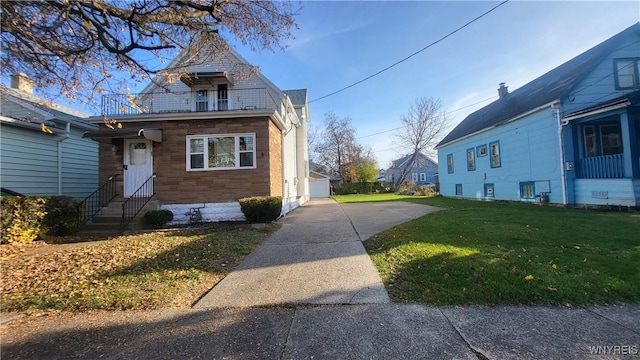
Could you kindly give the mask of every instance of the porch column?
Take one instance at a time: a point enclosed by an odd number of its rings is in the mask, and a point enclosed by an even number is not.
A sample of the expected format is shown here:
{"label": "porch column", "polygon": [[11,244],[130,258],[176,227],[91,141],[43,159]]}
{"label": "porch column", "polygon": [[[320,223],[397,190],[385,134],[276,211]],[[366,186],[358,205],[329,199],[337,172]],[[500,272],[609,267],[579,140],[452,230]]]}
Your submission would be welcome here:
{"label": "porch column", "polygon": [[621,135],[621,139],[623,148],[624,174],[624,178],[633,178],[634,161],[638,161],[634,155],[635,151],[632,151],[632,145],[635,139],[632,139],[631,134],[631,127],[634,126],[629,119],[628,112],[626,111],[620,114]]}
{"label": "porch column", "polygon": [[640,118],[634,118],[632,115],[629,119],[630,110],[626,115],[627,119],[629,132],[630,141],[629,141],[631,149],[630,156],[632,167],[632,177],[636,179],[640,178]]}

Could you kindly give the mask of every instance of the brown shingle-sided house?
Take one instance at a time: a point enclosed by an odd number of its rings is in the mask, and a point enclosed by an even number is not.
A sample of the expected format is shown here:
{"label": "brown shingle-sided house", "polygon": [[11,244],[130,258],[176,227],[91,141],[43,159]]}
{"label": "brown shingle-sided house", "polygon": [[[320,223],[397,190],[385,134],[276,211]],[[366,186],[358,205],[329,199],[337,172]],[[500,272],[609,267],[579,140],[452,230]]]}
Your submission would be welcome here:
{"label": "brown shingle-sided house", "polygon": [[[283,215],[309,199],[307,126],[310,119],[306,89],[283,91],[257,71],[238,70],[249,65],[234,49],[229,49],[225,54],[186,69],[175,83],[149,84],[141,94],[129,95],[112,94],[103,96],[103,116],[91,118],[92,122],[101,125],[100,131],[90,132],[84,135],[100,142],[100,182],[105,183],[110,178],[115,178],[117,191],[125,199],[136,196],[135,192],[139,189],[151,193],[161,208],[174,212],[174,222],[188,222],[195,208],[204,221],[231,221],[244,219],[238,203],[239,198],[254,196],[283,196]],[[109,129],[105,124],[104,117],[121,124],[122,128]],[[180,65],[180,55],[171,66]]]}

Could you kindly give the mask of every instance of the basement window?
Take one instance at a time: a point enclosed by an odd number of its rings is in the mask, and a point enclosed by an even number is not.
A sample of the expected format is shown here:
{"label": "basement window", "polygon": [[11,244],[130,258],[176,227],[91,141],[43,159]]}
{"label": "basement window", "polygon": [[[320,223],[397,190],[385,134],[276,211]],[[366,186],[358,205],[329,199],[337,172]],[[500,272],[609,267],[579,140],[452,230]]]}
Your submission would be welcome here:
{"label": "basement window", "polygon": [[535,199],[535,183],[533,182],[521,182],[520,185],[520,190],[521,198],[524,199]]}
{"label": "basement window", "polygon": [[492,183],[485,183],[484,186],[484,196],[486,197],[493,198],[494,196],[494,184]]}
{"label": "basement window", "polygon": [[455,186],[455,190],[456,196],[462,196],[463,192],[462,194],[462,184],[456,184]]}

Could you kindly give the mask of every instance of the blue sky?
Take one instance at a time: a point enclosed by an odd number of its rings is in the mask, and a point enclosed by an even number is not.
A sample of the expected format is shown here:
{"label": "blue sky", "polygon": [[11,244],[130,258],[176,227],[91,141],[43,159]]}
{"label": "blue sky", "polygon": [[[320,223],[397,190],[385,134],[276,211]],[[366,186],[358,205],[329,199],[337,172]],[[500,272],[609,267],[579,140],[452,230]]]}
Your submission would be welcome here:
{"label": "blue sky", "polygon": [[[498,84],[504,81],[512,91],[630,26],[640,20],[640,1],[612,2],[608,1],[588,2],[528,2],[512,0],[454,35],[389,70],[350,89],[310,104],[312,123],[323,128],[324,113],[332,112],[341,117],[351,117],[360,143],[371,147],[381,168],[387,168],[390,161],[407,152],[394,138],[392,130],[398,127],[400,118],[418,97],[438,97],[452,120],[452,128],[472,112],[496,99]],[[288,41],[288,49],[283,52],[265,51],[254,53],[240,47],[239,52],[282,89],[308,88],[311,101],[369,76],[419,50],[475,18],[500,3],[484,1],[462,2],[417,1],[413,2],[363,1],[308,2],[304,0],[294,40]]]}
{"label": "blue sky", "polygon": [[[498,84],[504,81],[512,91],[630,26],[640,21],[640,1],[543,2],[512,0],[460,31],[408,60],[377,76],[338,94],[310,103],[312,126],[323,127],[325,113],[332,112],[341,117],[350,117],[357,133],[359,143],[371,147],[381,168],[387,168],[391,161],[408,152],[393,136],[401,117],[415,100],[421,97],[439,98],[451,117],[451,129],[472,112],[496,99]],[[303,1],[301,13],[296,19],[299,29],[294,30],[295,39],[289,40],[285,51],[253,51],[236,45],[237,51],[251,63],[260,67],[263,74],[282,89],[307,88],[312,101],[363,79],[425,47],[499,4],[491,1]]]}

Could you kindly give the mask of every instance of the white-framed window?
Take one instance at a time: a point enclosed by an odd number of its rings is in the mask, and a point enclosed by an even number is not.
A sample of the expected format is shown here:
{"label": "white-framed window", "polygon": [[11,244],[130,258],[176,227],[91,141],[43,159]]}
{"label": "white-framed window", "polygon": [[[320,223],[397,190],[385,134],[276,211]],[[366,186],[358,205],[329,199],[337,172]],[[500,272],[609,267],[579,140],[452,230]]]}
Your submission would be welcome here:
{"label": "white-framed window", "polygon": [[413,182],[417,182],[418,180],[418,174],[416,173],[412,173],[412,180]]}
{"label": "white-framed window", "polygon": [[219,170],[240,169],[256,169],[256,161],[255,134],[210,134],[208,135],[190,135],[186,137],[187,151],[186,167],[187,171]]}
{"label": "white-framed window", "polygon": [[422,182],[426,182],[426,173],[420,173],[420,181]]}
{"label": "white-framed window", "polygon": [[621,89],[630,89],[638,87],[638,83],[639,81],[638,76],[639,58],[630,58],[628,59],[614,59],[614,68],[616,76],[615,78],[616,88]]}
{"label": "white-framed window", "polygon": [[209,91],[207,90],[197,90],[195,94],[196,97],[195,102],[195,107],[196,105],[195,111],[198,112],[204,112],[209,111]]}

